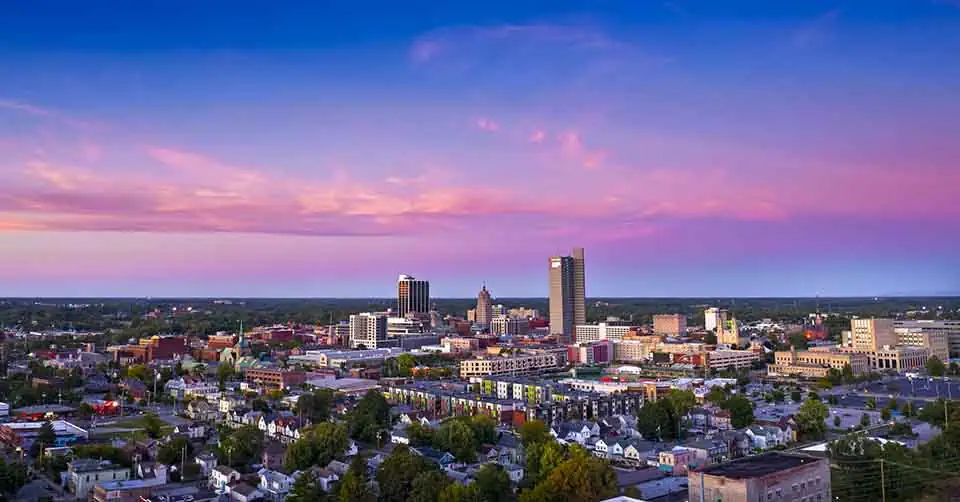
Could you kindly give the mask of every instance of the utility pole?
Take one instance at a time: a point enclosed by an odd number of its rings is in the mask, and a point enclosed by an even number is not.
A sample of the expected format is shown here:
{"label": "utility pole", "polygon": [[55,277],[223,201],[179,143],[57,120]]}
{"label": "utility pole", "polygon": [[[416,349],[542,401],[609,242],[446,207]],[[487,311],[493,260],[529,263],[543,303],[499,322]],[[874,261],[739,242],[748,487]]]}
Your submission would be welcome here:
{"label": "utility pole", "polygon": [[885,477],[884,460],[882,457],[880,460],[881,482],[881,486],[882,502],[886,502],[885,487]]}

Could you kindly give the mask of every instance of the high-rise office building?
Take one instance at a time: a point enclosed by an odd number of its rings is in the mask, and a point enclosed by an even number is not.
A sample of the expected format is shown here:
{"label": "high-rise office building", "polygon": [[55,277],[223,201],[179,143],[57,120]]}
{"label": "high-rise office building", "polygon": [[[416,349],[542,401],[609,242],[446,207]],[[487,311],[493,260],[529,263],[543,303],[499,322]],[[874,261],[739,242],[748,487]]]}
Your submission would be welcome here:
{"label": "high-rise office building", "polygon": [[719,330],[723,327],[727,318],[727,311],[714,307],[704,309],[705,327],[706,331],[716,331],[719,335]]}
{"label": "high-rise office building", "polygon": [[484,284],[477,297],[477,301],[475,315],[475,320],[476,324],[486,327],[490,325],[493,317],[492,299],[490,294]]}
{"label": "high-rise office building", "polygon": [[387,339],[387,316],[382,314],[370,313],[352,314],[349,319],[349,338],[351,347],[356,348],[363,347],[369,349],[374,349],[382,345]]}
{"label": "high-rise office building", "polygon": [[584,252],[583,248],[575,248],[571,256],[557,256],[549,258],[549,299],[550,333],[560,335],[562,341],[569,341],[575,332],[575,326],[586,324],[585,283],[585,273]]}
{"label": "high-rise office building", "polygon": [[865,319],[855,319],[851,320],[851,327],[853,347],[856,350],[868,352],[874,352],[886,346],[892,347],[897,345],[898,340],[894,328],[893,319],[867,318]]}
{"label": "high-rise office building", "polygon": [[682,336],[686,335],[687,327],[686,320],[686,316],[682,314],[659,314],[653,316],[653,326],[654,334],[658,335],[673,336]]}
{"label": "high-rise office building", "polygon": [[409,314],[428,314],[430,310],[429,282],[425,280],[418,280],[412,276],[406,275],[401,275],[398,280],[398,316],[403,317]]}

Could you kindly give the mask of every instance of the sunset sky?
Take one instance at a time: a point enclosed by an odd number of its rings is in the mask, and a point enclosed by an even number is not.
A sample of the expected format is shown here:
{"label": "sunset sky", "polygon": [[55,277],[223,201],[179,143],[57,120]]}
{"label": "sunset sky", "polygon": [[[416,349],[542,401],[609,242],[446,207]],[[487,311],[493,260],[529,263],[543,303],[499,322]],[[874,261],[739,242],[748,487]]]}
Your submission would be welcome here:
{"label": "sunset sky", "polygon": [[434,296],[474,296],[484,280],[494,296],[546,296],[548,256],[586,247],[588,296],[734,296],[960,294],[960,0],[716,1],[324,1],[210,2],[11,2],[0,9],[0,296],[391,296],[401,272],[430,280]]}

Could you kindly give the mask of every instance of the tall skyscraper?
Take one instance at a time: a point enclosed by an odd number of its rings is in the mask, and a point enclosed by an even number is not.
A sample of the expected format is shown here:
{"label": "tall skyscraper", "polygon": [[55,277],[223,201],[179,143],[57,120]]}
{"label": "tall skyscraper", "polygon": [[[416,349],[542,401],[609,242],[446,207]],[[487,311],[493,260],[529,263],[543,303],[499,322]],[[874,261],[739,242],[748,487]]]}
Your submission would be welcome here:
{"label": "tall skyscraper", "polygon": [[418,280],[412,276],[406,275],[401,275],[398,280],[398,316],[403,317],[410,313],[419,314],[428,314],[430,310],[429,282],[425,280]]}
{"label": "tall skyscraper", "polygon": [[567,342],[574,336],[576,325],[586,324],[585,285],[585,273],[584,252],[583,248],[575,248],[571,256],[557,256],[549,258],[549,305],[550,327],[551,334],[560,335],[562,341]]}
{"label": "tall skyscraper", "polygon": [[489,326],[493,318],[493,312],[491,296],[484,284],[477,297],[477,302],[475,314],[475,320],[476,324],[486,327]]}

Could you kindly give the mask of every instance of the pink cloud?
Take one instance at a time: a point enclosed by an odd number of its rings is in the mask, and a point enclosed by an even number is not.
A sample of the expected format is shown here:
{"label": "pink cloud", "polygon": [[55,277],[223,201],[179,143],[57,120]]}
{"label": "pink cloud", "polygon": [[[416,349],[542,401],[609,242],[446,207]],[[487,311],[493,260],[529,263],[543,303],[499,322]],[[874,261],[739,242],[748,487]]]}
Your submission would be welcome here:
{"label": "pink cloud", "polygon": [[92,162],[100,160],[102,155],[102,150],[99,144],[88,142],[81,142],[80,147],[81,153],[85,160]]}
{"label": "pink cloud", "polygon": [[488,132],[496,132],[500,127],[498,123],[491,119],[485,118],[480,118],[475,121],[475,126],[479,129]]}
{"label": "pink cloud", "polygon": [[542,130],[536,130],[529,136],[528,140],[530,143],[534,143],[538,144],[543,142],[546,138],[546,132]]}

